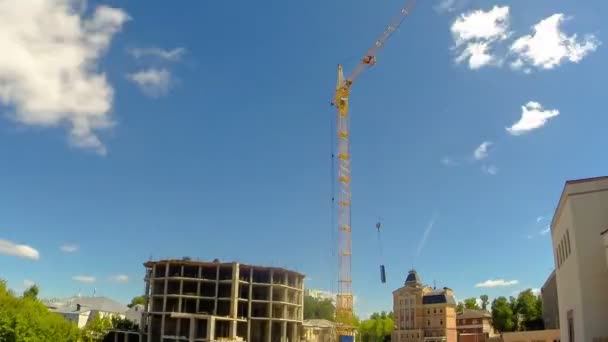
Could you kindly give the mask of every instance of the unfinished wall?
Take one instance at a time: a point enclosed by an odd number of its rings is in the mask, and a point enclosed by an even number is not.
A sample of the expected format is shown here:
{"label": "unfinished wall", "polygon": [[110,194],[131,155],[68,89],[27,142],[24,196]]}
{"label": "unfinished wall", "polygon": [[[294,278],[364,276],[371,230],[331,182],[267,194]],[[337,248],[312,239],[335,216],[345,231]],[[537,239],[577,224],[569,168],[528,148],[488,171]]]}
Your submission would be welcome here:
{"label": "unfinished wall", "polygon": [[220,263],[198,262],[187,260],[165,260],[146,263],[146,290],[147,300],[142,327],[145,341],[210,341],[218,338],[239,339],[251,342],[298,342],[303,315],[303,275],[298,273],[278,268],[261,267],[236,263]]}

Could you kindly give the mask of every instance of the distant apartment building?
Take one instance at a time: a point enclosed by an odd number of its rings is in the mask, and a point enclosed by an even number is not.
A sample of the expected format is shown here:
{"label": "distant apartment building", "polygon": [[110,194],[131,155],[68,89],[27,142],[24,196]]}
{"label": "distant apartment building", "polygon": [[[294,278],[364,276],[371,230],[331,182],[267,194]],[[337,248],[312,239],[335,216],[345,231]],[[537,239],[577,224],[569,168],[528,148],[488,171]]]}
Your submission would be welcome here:
{"label": "distant apartment building", "polygon": [[49,310],[62,316],[67,320],[74,323],[80,328],[84,327],[98,315],[102,317],[113,316],[124,318],[128,308],[124,305],[106,297],[75,297],[46,304],[46,305]]}
{"label": "distant apartment building", "polygon": [[486,310],[466,310],[456,315],[456,324],[458,335],[458,342],[486,342],[491,337],[497,335],[492,325],[492,317],[490,312]]}
{"label": "distant apartment building", "polygon": [[304,274],[280,268],[249,265],[232,262],[228,263],[185,260],[166,260],[146,262],[146,299],[141,327],[143,336],[142,341],[150,342],[206,341],[291,342],[299,342],[303,318],[303,298]]}
{"label": "distant apartment building", "polygon": [[335,296],[332,292],[323,290],[315,289],[306,289],[305,291],[305,295],[317,299],[326,299],[335,302]]}
{"label": "distant apartment building", "polygon": [[393,303],[394,329],[391,342],[457,342],[456,316],[456,303],[451,289],[445,288],[439,290],[423,285],[416,271],[411,269],[403,286],[393,292]]}
{"label": "distant apartment building", "polygon": [[557,272],[553,271],[548,278],[544,284],[541,289],[541,294],[543,306],[543,313],[544,329],[559,329],[559,312],[558,297],[557,288],[556,273]]}
{"label": "distant apartment building", "polygon": [[559,325],[561,332],[561,342],[592,342],[608,338],[608,277],[608,262],[606,254],[607,241],[604,233],[608,228],[608,177],[575,180],[566,182],[551,224],[552,243],[555,260],[555,272],[558,302]]}

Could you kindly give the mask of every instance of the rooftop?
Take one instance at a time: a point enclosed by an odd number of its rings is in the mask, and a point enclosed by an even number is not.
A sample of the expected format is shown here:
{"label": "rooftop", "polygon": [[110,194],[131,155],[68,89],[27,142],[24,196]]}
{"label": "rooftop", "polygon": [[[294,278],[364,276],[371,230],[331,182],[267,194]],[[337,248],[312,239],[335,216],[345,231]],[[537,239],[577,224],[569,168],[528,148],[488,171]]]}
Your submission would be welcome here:
{"label": "rooftop", "polygon": [[124,313],[128,310],[127,306],[106,297],[76,297],[65,300],[65,302],[53,303],[46,304],[52,312],[63,313],[78,312],[78,305],[81,305],[80,312],[93,311],[99,311],[111,313]]}
{"label": "rooftop", "polygon": [[457,315],[457,319],[463,319],[482,318],[491,318],[491,314],[489,311],[485,310],[473,310],[465,309],[464,312],[460,313]]}
{"label": "rooftop", "polygon": [[143,265],[146,267],[152,267],[157,264],[174,264],[179,265],[202,266],[231,266],[238,263],[241,268],[251,268],[261,270],[272,270],[291,273],[304,277],[306,276],[302,273],[284,268],[277,267],[263,266],[246,264],[235,262],[206,261],[195,260],[187,259],[164,259],[162,260],[145,262]]}

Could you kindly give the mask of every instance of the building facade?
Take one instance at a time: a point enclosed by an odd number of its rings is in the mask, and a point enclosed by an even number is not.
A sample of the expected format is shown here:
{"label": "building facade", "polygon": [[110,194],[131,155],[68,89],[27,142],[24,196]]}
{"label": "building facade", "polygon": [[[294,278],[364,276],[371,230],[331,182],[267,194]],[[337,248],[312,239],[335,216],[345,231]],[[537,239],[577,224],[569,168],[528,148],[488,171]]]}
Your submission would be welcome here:
{"label": "building facade", "polygon": [[143,337],[142,341],[153,342],[186,341],[207,341],[294,342],[298,341],[303,319],[303,298],[304,274],[279,268],[248,265],[233,262],[227,263],[186,260],[166,260],[146,262],[146,302],[141,326]]}
{"label": "building facade", "polygon": [[558,304],[559,325],[561,332],[561,341],[567,342],[582,341],[593,341],[608,337],[608,267],[604,242],[601,233],[608,228],[608,177],[566,181],[551,224],[552,245],[554,254]]}
{"label": "building facade", "polygon": [[550,275],[541,289],[541,294],[543,306],[543,317],[544,325],[545,329],[559,329],[559,310],[557,289],[556,274],[554,270]]}
{"label": "building facade", "polygon": [[521,331],[517,332],[507,332],[502,334],[502,342],[560,342],[560,329],[551,329],[549,330]]}
{"label": "building facade", "polygon": [[423,285],[416,271],[411,269],[403,286],[393,292],[393,305],[394,329],[391,342],[438,342],[442,341],[457,342],[456,315],[456,305],[451,288],[445,288],[438,290]]}
{"label": "building facade", "polygon": [[468,310],[466,309],[456,316],[456,323],[458,334],[458,342],[486,342],[491,337],[496,335],[495,331],[492,325],[492,318],[491,313],[486,310]]}
{"label": "building facade", "polygon": [[303,321],[301,337],[301,342],[337,342],[337,334],[334,322],[322,319],[312,319]]}

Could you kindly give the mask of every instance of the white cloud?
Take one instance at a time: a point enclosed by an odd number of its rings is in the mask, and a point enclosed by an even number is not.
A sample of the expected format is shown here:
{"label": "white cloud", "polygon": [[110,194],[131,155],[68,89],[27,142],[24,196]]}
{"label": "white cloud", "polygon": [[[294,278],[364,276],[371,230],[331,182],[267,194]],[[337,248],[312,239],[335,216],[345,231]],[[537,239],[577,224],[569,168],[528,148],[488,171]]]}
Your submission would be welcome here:
{"label": "white cloud", "polygon": [[520,282],[517,280],[511,280],[497,279],[495,280],[488,280],[484,282],[476,284],[475,287],[478,288],[488,288],[505,287],[512,286],[517,284]]}
{"label": "white cloud", "polygon": [[494,42],[507,39],[509,35],[509,6],[494,6],[490,11],[477,10],[461,14],[454,22],[451,27],[451,31],[455,42],[455,49],[460,51],[456,59],[456,63],[461,63],[468,59],[470,69],[478,69],[484,66],[494,64],[499,64],[501,61],[491,54],[491,49]]}
{"label": "white cloud", "polygon": [[156,97],[166,95],[171,85],[171,73],[166,69],[159,69],[151,68],[149,69],[143,70],[127,75],[128,79],[138,85],[141,90],[148,96]]}
{"label": "white cloud", "polygon": [[456,0],[440,0],[438,5],[435,6],[435,9],[439,12],[451,12],[455,10],[455,6]]}
{"label": "white cloud", "polygon": [[60,250],[66,253],[71,253],[76,252],[79,250],[79,246],[75,244],[64,244],[60,246]]}
{"label": "white cloud", "polygon": [[78,276],[73,276],[72,279],[73,280],[84,283],[94,283],[96,280],[96,278],[92,276],[80,275],[76,275]]}
{"label": "white cloud", "polygon": [[69,141],[73,146],[90,149],[105,155],[106,149],[95,132],[112,126],[110,115],[113,99],[113,88],[108,82],[104,73],[98,70],[98,61],[110,44],[112,38],[129,18],[125,11],[105,6],[98,6],[92,16],[87,18],[82,17],[84,12],[75,7],[83,2],[68,0],[58,0],[50,1],[34,0],[20,1],[0,0],[0,75],[0,102],[12,108],[10,115],[15,121],[28,126],[47,127],[65,125],[69,127]]}
{"label": "white cloud", "polygon": [[543,69],[552,69],[560,65],[563,61],[567,60],[574,63],[578,63],[587,55],[591,52],[595,51],[600,43],[594,35],[587,35],[579,40],[576,34],[568,36],[560,30],[560,26],[565,20],[564,14],[559,13],[542,20],[533,27],[534,34],[523,36],[518,39],[512,44],[510,49],[512,53],[516,55],[515,61],[511,63],[511,67],[515,69],[521,69],[523,66],[528,65]]}
{"label": "white cloud", "polygon": [[26,278],[23,282],[24,289],[25,287],[26,289],[31,287],[31,286],[35,285],[35,282],[31,280],[27,279]]}
{"label": "white cloud", "polygon": [[493,144],[491,141],[484,141],[476,148],[473,154],[476,160],[480,160],[484,159],[488,157],[489,149]]}
{"label": "white cloud", "polygon": [[425,245],[427,239],[434,225],[436,220],[437,214],[434,214],[428,224],[419,243],[416,254],[417,258],[420,255]]}
{"label": "white cloud", "polygon": [[463,49],[461,53],[456,59],[456,63],[461,63],[466,60],[468,60],[469,67],[474,70],[478,69],[491,63],[497,59],[488,53],[489,46],[489,42],[471,42]]}
{"label": "white cloud", "polygon": [[538,218],[537,216],[536,222],[538,223],[543,220],[544,220],[544,216],[539,216]]}
{"label": "white cloud", "polygon": [[537,288],[533,288],[531,289],[534,294],[536,295],[540,295],[541,293],[541,289]]}
{"label": "white cloud", "polygon": [[36,260],[39,260],[40,256],[39,252],[31,246],[21,244],[17,244],[13,242],[6,240],[0,240],[0,254],[4,254],[14,256]]}
{"label": "white cloud", "polygon": [[173,50],[166,50],[161,48],[155,47],[149,48],[137,48],[129,49],[128,53],[132,55],[135,59],[139,59],[143,57],[149,56],[159,58],[163,60],[175,62],[180,60],[186,52],[186,49],[182,47],[171,49]]}
{"label": "white cloud", "polygon": [[439,161],[444,165],[449,166],[453,166],[458,164],[458,162],[452,158],[450,157],[444,157]]}
{"label": "white cloud", "polygon": [[550,229],[551,230],[550,226],[546,226],[546,227],[538,233],[541,235],[548,235],[546,234],[550,233]]}
{"label": "white cloud", "polygon": [[111,279],[112,281],[121,283],[125,283],[129,281],[129,277],[126,275],[115,275],[111,277]]}
{"label": "white cloud", "polygon": [[554,109],[550,110],[545,110],[539,102],[530,101],[524,106],[522,106],[522,113],[520,119],[510,127],[505,129],[512,135],[521,135],[530,132],[543,126],[547,123],[549,119],[556,117],[560,114],[559,110]]}
{"label": "white cloud", "polygon": [[494,165],[482,165],[482,167],[481,168],[484,173],[491,175],[496,175],[498,172],[498,167],[497,167]]}

